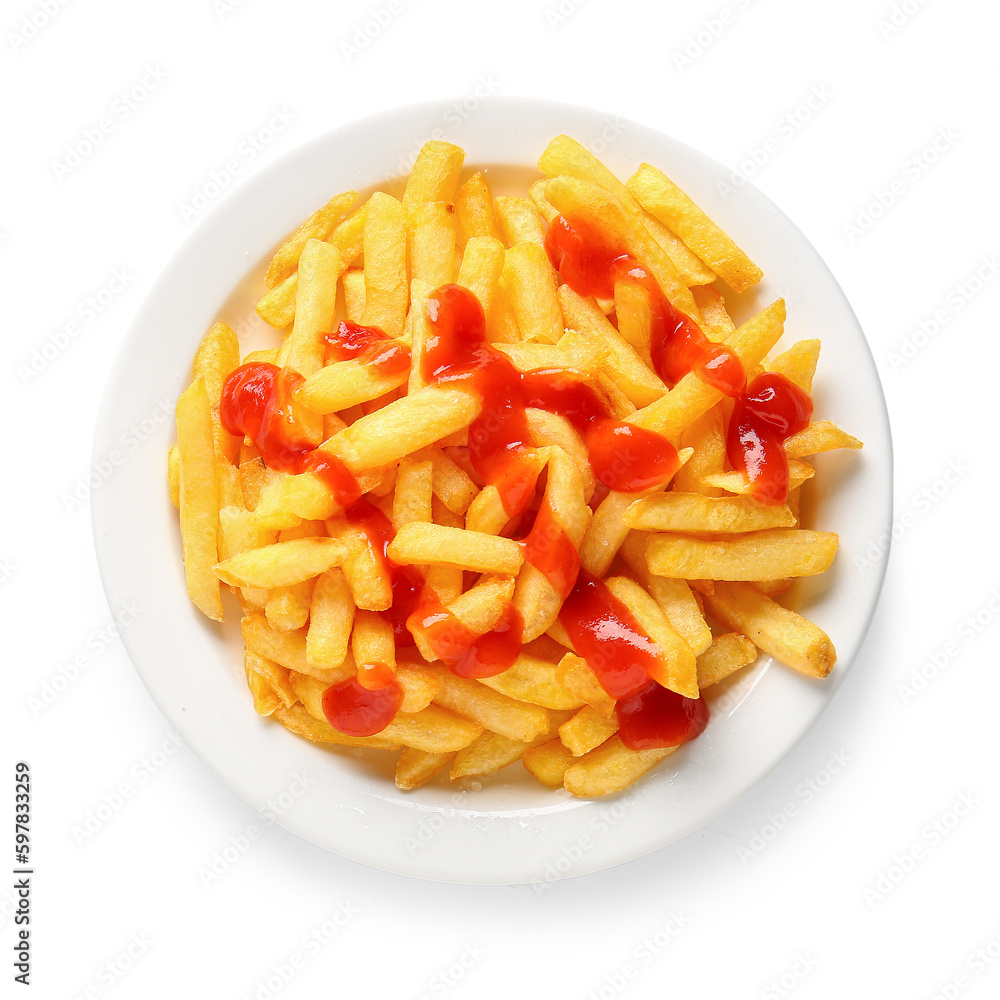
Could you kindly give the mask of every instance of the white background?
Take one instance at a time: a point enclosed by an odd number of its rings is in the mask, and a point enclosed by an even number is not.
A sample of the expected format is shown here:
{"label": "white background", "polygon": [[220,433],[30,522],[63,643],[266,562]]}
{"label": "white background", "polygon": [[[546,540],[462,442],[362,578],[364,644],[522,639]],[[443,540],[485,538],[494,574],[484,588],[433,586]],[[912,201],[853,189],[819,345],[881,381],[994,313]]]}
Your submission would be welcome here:
{"label": "white background", "polygon": [[[181,0],[153,5],[122,0],[5,2],[0,18],[5,139],[0,208],[0,267],[6,363],[1,368],[5,460],[0,568],[6,644],[4,838],[12,825],[13,761],[29,760],[34,772],[34,993],[41,997],[554,997],[995,997],[1000,986],[995,708],[1000,575],[994,567],[997,252],[996,7],[982,0],[843,0],[835,5],[788,0],[528,2],[489,6],[448,0],[396,0],[363,49],[352,40],[384,2],[323,4],[316,0]],[[307,139],[367,113],[423,99],[454,99],[461,110],[493,94],[539,96],[591,106],[659,128],[743,172],[793,218],[831,266],[859,315],[882,374],[895,434],[896,541],[881,604],[865,648],[832,705],[804,742],[746,799],[695,835],[644,860],[546,888],[470,888],[407,880],[331,856],[267,822],[226,789],[186,748],[176,746],[114,635],[91,548],[88,502],[73,497],[90,470],[92,432],[104,377],[149,286],[197,220],[184,210],[225,163],[238,163],[230,188]],[[5,981],[9,981],[14,898],[6,878],[0,892]],[[66,170],[58,166],[104,117],[111,123],[96,149]],[[28,376],[25,368],[48,343],[60,349]],[[224,874],[205,884],[213,859]]]}

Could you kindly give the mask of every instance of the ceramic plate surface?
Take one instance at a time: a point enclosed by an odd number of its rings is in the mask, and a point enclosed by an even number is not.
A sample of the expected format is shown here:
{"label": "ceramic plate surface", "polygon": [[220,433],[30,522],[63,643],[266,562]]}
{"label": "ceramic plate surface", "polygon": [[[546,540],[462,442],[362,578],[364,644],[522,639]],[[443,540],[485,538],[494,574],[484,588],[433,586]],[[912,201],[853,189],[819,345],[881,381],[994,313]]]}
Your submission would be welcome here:
{"label": "ceramic plate surface", "polygon": [[[861,646],[877,601],[888,553],[871,564],[865,553],[891,523],[891,442],[883,395],[869,348],[848,302],[818,254],[783,213],[748,183],[732,191],[730,170],[654,130],[591,110],[533,100],[492,98],[457,125],[449,103],[403,108],[344,126],[298,149],[237,188],[208,215],[177,253],[153,289],[129,333],[105,390],[95,441],[95,460],[108,459],[136,424],[154,428],[140,449],[129,454],[91,499],[100,570],[111,608],[131,600],[148,610],[122,634],[137,670],[172,727],[233,791],[262,811],[303,772],[316,781],[277,822],[329,851],[381,869],[429,879],[470,884],[525,883],[596,871],[651,853],[709,822],[761,780],[802,737],[831,698]],[[465,147],[469,168],[489,168],[495,194],[534,179],[537,158],[551,137],[564,131],[596,151],[621,178],[647,160],[669,173],[764,270],[764,282],[732,303],[739,321],[781,294],[789,302],[784,346],[802,337],[822,337],[823,347],[814,393],[818,417],[835,421],[866,442],[861,453],[819,455],[812,502],[802,515],[807,526],[840,532],[841,547],[833,570],[797,590],[797,606],[832,636],[840,656],[831,678],[818,682],[763,658],[712,694],[712,721],[702,737],[674,754],[633,788],[607,800],[587,801],[542,788],[517,763],[471,790],[440,783],[406,794],[395,789],[390,767],[370,751],[345,753],[316,746],[253,714],[244,676],[237,605],[227,603],[227,626],[216,626],[198,614],[186,597],[176,516],[165,486],[165,454],[174,440],[173,405],[188,381],[195,347],[212,322],[222,318],[239,332],[244,351],[277,342],[253,312],[268,258],[286,234],[336,190],[373,188],[406,172],[424,139],[443,136]]]}

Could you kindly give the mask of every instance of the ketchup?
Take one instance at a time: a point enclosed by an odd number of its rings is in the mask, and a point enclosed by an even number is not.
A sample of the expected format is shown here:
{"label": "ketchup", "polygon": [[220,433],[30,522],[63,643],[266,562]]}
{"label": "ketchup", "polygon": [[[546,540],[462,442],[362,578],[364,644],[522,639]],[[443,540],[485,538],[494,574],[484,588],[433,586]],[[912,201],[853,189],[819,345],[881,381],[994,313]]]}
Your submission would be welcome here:
{"label": "ketchup", "polygon": [[328,346],[328,355],[337,361],[356,359],[386,376],[396,375],[409,370],[411,359],[410,351],[406,345],[387,336],[379,327],[363,326],[341,320],[336,332],[325,334],[325,340]]}
{"label": "ketchup", "polygon": [[612,297],[616,281],[627,280],[640,285],[647,293],[651,308],[651,356],[655,370],[662,380],[671,387],[692,370],[705,382],[726,395],[737,396],[746,386],[746,376],[738,356],[724,345],[712,343],[693,320],[673,307],[651,274],[623,248],[610,245],[585,220],[560,216],[553,220],[546,235],[545,246],[551,261],[566,283],[580,295]]}
{"label": "ketchup", "polygon": [[408,627],[414,632],[419,631],[437,656],[459,677],[478,678],[495,676],[512,666],[522,648],[523,620],[516,608],[507,603],[498,621],[488,632],[477,634],[469,629],[434,596],[425,600],[408,620]]}
{"label": "ketchup", "polygon": [[690,699],[670,691],[650,678],[659,663],[660,649],[642,629],[630,611],[600,580],[581,569],[575,586],[563,604],[560,617],[579,655],[583,656],[606,692],[617,700],[616,711],[621,739],[634,750],[674,746],[695,738],[703,731],[710,715],[704,699]]}
{"label": "ketchup", "polygon": [[364,687],[356,676],[333,685],[324,692],[322,700],[323,712],[332,727],[345,735],[357,737],[373,736],[384,730],[393,719],[403,701],[403,689],[394,678],[383,686],[374,688]]}
{"label": "ketchup", "polygon": [[301,411],[291,396],[305,379],[296,372],[264,362],[253,362],[240,366],[226,378],[220,401],[220,420],[230,434],[248,437],[254,444],[266,466],[276,471],[297,474],[313,472],[325,483],[341,506],[348,507],[360,497],[361,489],[355,477],[338,457],[314,447],[302,427]]}
{"label": "ketchup", "polygon": [[788,462],[783,447],[785,440],[803,429],[809,424],[813,411],[811,396],[782,375],[775,373],[763,373],[755,378],[736,401],[728,428],[727,453],[733,468],[746,473],[752,485],[751,495],[761,503],[782,504],[787,500],[789,480]]}

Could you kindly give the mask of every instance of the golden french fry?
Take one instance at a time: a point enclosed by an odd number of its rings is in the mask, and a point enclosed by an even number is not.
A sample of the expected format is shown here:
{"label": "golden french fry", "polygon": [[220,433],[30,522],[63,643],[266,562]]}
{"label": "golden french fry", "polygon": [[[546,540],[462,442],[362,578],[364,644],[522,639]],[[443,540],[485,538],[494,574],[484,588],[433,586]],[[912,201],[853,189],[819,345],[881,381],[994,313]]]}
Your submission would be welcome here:
{"label": "golden french fry", "polygon": [[523,763],[526,769],[538,780],[549,787],[560,787],[563,783],[565,772],[577,759],[559,738],[525,750],[523,756]]}
{"label": "golden french fry", "polygon": [[221,425],[219,410],[223,386],[227,376],[240,365],[239,343],[235,333],[227,324],[219,322],[213,325],[197,349],[193,364],[193,378],[201,378],[204,382],[211,409],[213,433],[216,455],[230,463],[236,460],[240,442]]}
{"label": "golden french fry", "polygon": [[[706,486],[717,488],[736,495],[751,495],[754,489],[754,485],[745,473],[740,471],[734,471],[723,473],[717,473],[704,476],[702,481]],[[789,484],[788,482],[789,495],[806,481],[815,475],[815,469],[810,465],[797,459],[789,458],[788,463]],[[798,516],[790,501],[787,505],[792,512],[794,516]]]}
{"label": "golden french fry", "polygon": [[319,667],[308,662],[306,652],[306,637],[304,631],[286,632],[273,629],[262,614],[245,615],[242,621],[243,640],[247,649],[298,674],[307,675],[320,681],[327,686],[345,679],[354,673],[354,666],[352,662],[331,667]]}
{"label": "golden french fry", "polygon": [[775,505],[766,506],[742,497],[711,498],[692,493],[674,491],[637,499],[624,513],[623,520],[629,527],[637,530],[697,533],[740,533],[773,528],[789,528],[797,523],[787,506]]}
{"label": "golden french fry", "polygon": [[402,201],[407,207],[424,202],[453,202],[465,156],[464,150],[453,144],[438,140],[431,140],[424,143],[419,152],[408,177]]}
{"label": "golden french fry", "polygon": [[350,590],[343,572],[339,567],[333,567],[317,578],[312,594],[308,631],[306,637],[306,656],[309,663],[321,669],[340,666],[346,658],[355,612],[355,607]]}
{"label": "golden french fry", "polygon": [[255,672],[263,678],[278,697],[281,704],[289,708],[299,700],[290,681],[290,673],[288,669],[249,650],[245,650],[245,664],[246,670]]}
{"label": "golden french fry", "polygon": [[563,336],[564,328],[562,313],[556,294],[557,284],[556,274],[542,245],[528,241],[512,246],[506,251],[503,270],[503,279],[523,340],[555,344]]}
{"label": "golden french fry", "polygon": [[297,269],[303,249],[310,240],[326,240],[343,217],[356,202],[358,195],[356,191],[346,191],[332,197],[327,203],[315,212],[279,247],[269,264],[264,281],[269,289],[279,284]]}
{"label": "golden french fry", "polygon": [[311,578],[291,585],[273,588],[269,591],[265,604],[265,616],[272,627],[282,631],[293,631],[303,628],[308,621],[312,591],[314,582]]}
{"label": "golden french fry", "polygon": [[533,183],[529,190],[529,195],[545,222],[549,224],[559,215],[558,211],[547,199],[545,195],[547,180],[542,178]]}
{"label": "golden french fry", "polygon": [[172,445],[168,452],[167,474],[168,480],[168,488],[171,501],[174,507],[179,509],[180,503],[180,476],[179,453],[176,445]]}
{"label": "golden french fry", "polygon": [[550,722],[548,710],[509,698],[475,681],[457,677],[445,668],[436,668],[435,672],[441,681],[441,688],[435,699],[436,703],[478,723],[484,728],[514,740],[529,742],[548,730]]}
{"label": "golden french fry", "polygon": [[564,778],[564,787],[577,797],[595,797],[620,791],[629,786],[657,763],[676,751],[677,747],[639,751],[634,751],[625,746],[616,734],[604,744],[567,769]]}
{"label": "golden french fry", "polygon": [[429,460],[418,461],[411,457],[405,457],[400,460],[392,509],[392,523],[397,530],[406,524],[417,522],[432,522],[433,470],[433,463]]}
{"label": "golden french fry", "polygon": [[402,334],[407,312],[409,296],[409,280],[407,272],[407,241],[405,212],[401,203],[387,194],[376,192],[368,202],[364,228],[365,282],[366,297],[362,325],[378,327],[389,337],[397,338]]}
{"label": "golden french fry", "polygon": [[611,193],[587,181],[568,175],[552,177],[546,184],[545,193],[548,200],[566,217],[580,219],[597,232],[606,244],[631,254],[652,276],[666,297],[676,309],[697,323],[701,320],[700,312],[689,289],[680,277],[670,258],[645,226],[639,216],[631,212]]}
{"label": "golden french fry", "polygon": [[511,667],[501,673],[491,677],[480,678],[481,683],[516,700],[555,710],[577,709],[582,706],[583,700],[567,690],[557,678],[557,665],[522,652]]}
{"label": "golden french fry", "polygon": [[673,481],[673,490],[713,497],[723,496],[723,490],[704,485],[704,477],[724,472],[726,463],[726,435],[725,418],[720,404],[712,407],[694,420],[680,435],[679,446],[693,449],[693,456],[678,471]]}
{"label": "golden french fry", "polygon": [[215,571],[220,580],[232,586],[285,587],[319,575],[335,565],[341,564],[347,557],[346,547],[339,541],[331,538],[301,538],[276,543],[260,548],[241,553],[215,566]]}
{"label": "golden french fry", "polygon": [[421,787],[449,765],[454,758],[454,752],[432,753],[405,747],[397,762],[395,781],[397,788],[406,791]]}
{"label": "golden french fry", "polygon": [[412,279],[421,280],[434,287],[455,281],[456,243],[456,218],[451,206],[446,201],[422,202],[409,206],[407,210],[408,233]]}
{"label": "golden french fry", "polygon": [[762,272],[721,228],[717,226],[683,191],[656,168],[644,162],[627,183],[628,189],[645,209],[675,233],[733,289],[740,292],[760,281]]}
{"label": "golden french fry", "polygon": [[735,632],[730,632],[715,637],[710,647],[699,655],[697,661],[697,674],[699,689],[704,690],[721,681],[744,666],[754,662],[758,655],[757,647],[746,637]]}
{"label": "golden french fry", "polygon": [[[296,305],[298,275],[295,271],[268,292],[257,302],[256,311],[261,319],[276,329],[283,329],[293,322]],[[337,249],[340,255],[340,265],[345,271],[363,251],[363,233],[367,207],[363,206],[339,224],[326,241]],[[251,360],[268,360],[263,357]]]}
{"label": "golden french fry", "polygon": [[344,299],[344,309],[345,319],[349,322],[360,325],[364,313],[366,293],[363,269],[352,269],[345,272],[341,277]]}
{"label": "golden french fry", "polygon": [[396,673],[396,652],[392,624],[377,612],[359,609],[355,614],[353,631],[351,637],[351,650],[354,661],[358,668],[359,683],[366,686],[364,673],[362,667],[370,665],[383,665]]}
{"label": "golden french fry", "polygon": [[318,414],[327,414],[345,410],[355,405],[377,399],[406,383],[409,375],[408,369],[385,372],[361,359],[348,359],[317,369],[294,393],[294,399]]}
{"label": "golden french fry", "polygon": [[837,449],[862,449],[863,443],[829,421],[820,421],[811,424],[803,430],[787,439],[784,444],[784,451],[789,458],[798,458]]}
{"label": "golden french fry", "polygon": [[805,674],[816,677],[827,677],[836,659],[836,653],[830,638],[816,625],[794,612],[781,606],[748,583],[730,582],[717,582],[713,595],[705,597],[706,606],[710,614],[728,628],[744,635],[759,648],[781,662]]}
{"label": "golden french fry", "polygon": [[412,523],[403,526],[388,547],[389,558],[401,565],[434,565],[447,564],[459,566],[467,570],[511,576],[517,573],[523,561],[521,549],[514,540],[473,531],[434,524]]}
{"label": "golden french fry", "polygon": [[457,279],[457,283],[473,292],[483,308],[484,314],[489,315],[492,302],[503,271],[505,252],[503,244],[500,240],[490,236],[472,236],[465,246],[462,260]]}
{"label": "golden french fry", "polygon": [[394,401],[374,412],[362,417],[324,442],[323,448],[340,457],[354,470],[372,469],[395,461],[412,452],[428,446],[467,426],[480,412],[482,404],[478,396],[465,390],[434,386],[429,386]]}
{"label": "golden french fry", "polygon": [[455,198],[455,212],[458,223],[458,231],[460,244],[464,249],[470,239],[476,237],[487,237],[499,241],[501,235],[494,211],[492,197],[488,183],[481,172],[476,172],[459,189]]}
{"label": "golden french fry", "polygon": [[494,200],[494,206],[501,234],[508,247],[527,242],[542,245],[546,236],[542,218],[537,208],[529,198],[517,196],[497,196]]}
{"label": "golden french fry", "polygon": [[396,750],[402,745],[398,742],[381,736],[365,737],[353,737],[342,734],[336,730],[324,720],[317,718],[300,705],[295,705],[288,708],[278,707],[272,715],[289,731],[314,742],[327,743],[352,747],[363,747]]}
{"label": "golden french fry", "polygon": [[341,268],[340,255],[335,246],[318,240],[309,240],[304,246],[299,263],[295,314],[291,333],[282,351],[284,364],[307,378],[323,368],[325,347],[324,335],[333,328],[338,280]]}
{"label": "golden french fry", "polygon": [[617,703],[603,688],[585,659],[573,653],[566,653],[560,660],[556,670],[556,678],[559,684],[585,704],[606,716],[611,716]]}
{"label": "golden french fry", "polygon": [[282,707],[282,700],[269,684],[265,677],[246,666],[245,670],[248,686],[252,695],[255,713],[263,717],[267,717],[273,714],[278,708]]}
{"label": "golden french fry", "polygon": [[189,388],[178,398],[176,412],[178,442],[180,528],[188,593],[193,603],[207,616],[217,621],[224,620],[218,580],[212,570],[218,559],[219,486],[210,407],[204,380],[197,377]]}
{"label": "golden french fry", "polygon": [[777,528],[714,540],[676,534],[662,533],[651,536],[646,551],[650,571],[658,575],[682,579],[742,580],[747,581],[816,575],[828,569],[837,551],[838,537],[835,533]]}
{"label": "golden french fry", "polygon": [[813,380],[820,352],[821,342],[817,339],[798,341],[767,365],[767,370],[783,375],[804,391],[811,392]]}
{"label": "golden french fry", "polygon": [[724,297],[716,288],[709,286],[692,288],[692,293],[702,313],[703,321],[701,325],[704,333],[711,340],[717,342],[724,342],[735,330],[735,326],[728,312]]}
{"label": "golden french fry", "polygon": [[602,744],[618,731],[618,722],[614,716],[609,716],[587,705],[577,712],[574,716],[559,727],[559,735],[562,742],[575,757],[580,757]]}
{"label": "golden french fry", "polygon": [[485,731],[473,743],[456,754],[449,776],[452,781],[465,777],[490,775],[521,759],[531,744],[514,740],[496,733]]}

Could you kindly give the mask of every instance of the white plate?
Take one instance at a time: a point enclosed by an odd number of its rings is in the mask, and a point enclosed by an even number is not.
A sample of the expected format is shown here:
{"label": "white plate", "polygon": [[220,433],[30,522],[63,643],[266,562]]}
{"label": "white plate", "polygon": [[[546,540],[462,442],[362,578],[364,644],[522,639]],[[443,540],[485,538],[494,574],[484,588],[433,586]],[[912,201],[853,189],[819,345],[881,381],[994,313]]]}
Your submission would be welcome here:
{"label": "white plate", "polygon": [[[660,849],[713,819],[761,780],[802,737],[830,699],[857,653],[876,605],[887,557],[885,545],[868,561],[870,543],[886,536],[891,521],[891,442],[882,390],[864,335],[834,278],[806,239],[774,205],[748,184],[724,199],[718,186],[731,172],[695,151],[651,129],[586,109],[531,100],[492,98],[457,126],[447,104],[402,108],[337,129],[295,151],[235,190],[206,218],[171,261],[135,321],[110,377],[98,422],[94,460],[116,464],[115,472],[93,495],[93,524],[101,574],[112,609],[131,599],[146,610],[122,637],[146,686],[177,733],[241,797],[262,811],[304,771],[316,783],[276,820],[287,829],[344,857],[397,873],[456,883],[525,883],[596,871]],[[814,526],[840,532],[841,548],[834,569],[800,595],[805,612],[832,636],[841,657],[829,680],[817,682],[763,659],[716,695],[709,729],[630,790],[605,801],[579,800],[538,786],[516,763],[473,791],[438,785],[403,794],[371,751],[352,756],[313,745],[254,715],[245,685],[237,626],[216,627],[198,614],[186,597],[175,513],[166,494],[165,455],[174,438],[172,406],[189,378],[194,347],[213,321],[223,318],[238,330],[246,348],[266,333],[252,311],[266,261],[281,238],[337,189],[372,187],[407,170],[423,139],[445,136],[466,148],[468,165],[491,166],[499,183],[515,168],[530,168],[553,135],[566,132],[597,151],[620,177],[647,160],[666,170],[743,246],[764,271],[764,282],[737,307],[743,315],[781,294],[790,301],[785,344],[804,336],[823,338],[823,349],[815,391],[818,416],[836,421],[865,441],[864,452],[819,456]],[[149,434],[139,450],[122,452],[122,441],[136,424]]]}

